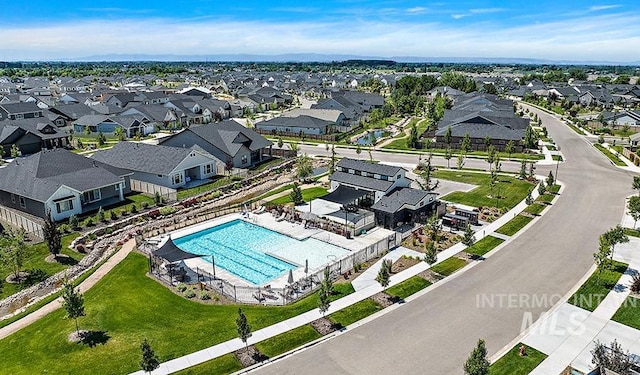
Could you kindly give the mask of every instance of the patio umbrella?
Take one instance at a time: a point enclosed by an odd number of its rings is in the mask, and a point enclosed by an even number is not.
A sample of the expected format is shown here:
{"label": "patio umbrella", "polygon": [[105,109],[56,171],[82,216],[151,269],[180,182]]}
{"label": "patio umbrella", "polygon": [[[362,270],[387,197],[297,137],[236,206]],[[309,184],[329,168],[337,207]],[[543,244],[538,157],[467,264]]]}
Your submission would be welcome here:
{"label": "patio umbrella", "polygon": [[304,271],[306,275],[308,272],[308,259],[306,259],[305,262],[305,266]]}
{"label": "patio umbrella", "polygon": [[288,283],[291,284],[294,282],[292,270],[290,268],[288,278]]}

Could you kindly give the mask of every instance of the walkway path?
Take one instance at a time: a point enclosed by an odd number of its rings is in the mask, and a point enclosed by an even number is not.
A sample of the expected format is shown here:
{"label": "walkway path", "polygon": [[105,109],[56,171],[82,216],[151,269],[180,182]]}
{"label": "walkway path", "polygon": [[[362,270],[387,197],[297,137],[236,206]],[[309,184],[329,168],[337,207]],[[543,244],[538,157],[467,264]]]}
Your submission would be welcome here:
{"label": "walkway path", "polygon": [[[382,263],[382,259],[399,259],[402,255],[417,256],[424,255],[404,247],[400,247],[388,253],[388,254],[370,267],[361,275],[352,282],[355,292],[336,301],[331,303],[330,307],[326,314],[328,315],[372,296],[384,290],[375,279]],[[240,339],[233,339],[205,349],[163,363],[151,374],[168,374],[185,369],[235,351],[244,347]],[[313,310],[254,332],[248,343],[253,344],[309,323],[322,317],[317,308]],[[526,207],[526,202],[522,201],[515,207],[500,218],[477,231],[475,237],[479,240],[492,233],[514,217]],[[425,262],[421,262],[416,265],[391,277],[389,286],[393,286],[414,276],[431,267]],[[438,254],[438,264],[464,250],[465,245],[459,243]],[[532,197],[537,198],[537,189],[533,190]],[[384,309],[381,313],[392,311],[394,309]],[[143,371],[137,371],[135,375],[143,375]],[[504,246],[504,242],[500,247]]]}
{"label": "walkway path", "polygon": [[[135,240],[131,239],[123,245],[119,251],[111,256],[108,260],[79,285],[79,290],[84,293],[92,287],[108,273],[128,255],[135,247]],[[15,332],[31,324],[50,313],[60,308],[62,300],[60,297],[43,306],[39,309],[12,323],[0,329],[0,339],[3,339]]]}

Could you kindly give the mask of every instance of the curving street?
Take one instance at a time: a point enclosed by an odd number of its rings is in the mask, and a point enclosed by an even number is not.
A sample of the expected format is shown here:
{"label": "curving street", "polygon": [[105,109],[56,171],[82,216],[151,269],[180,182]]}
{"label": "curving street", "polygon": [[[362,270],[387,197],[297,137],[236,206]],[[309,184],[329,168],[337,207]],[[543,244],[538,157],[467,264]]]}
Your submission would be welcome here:
{"label": "curving street", "polygon": [[[613,167],[607,159],[580,137],[554,117],[535,109],[553,138],[560,146],[567,162],[560,164],[559,178],[567,187],[553,208],[528,230],[515,238],[503,249],[478,265],[451,279],[422,296],[370,322],[313,347],[257,370],[261,374],[461,374],[463,364],[479,337],[486,340],[490,357],[520,334],[523,320],[527,313],[532,313],[535,320],[558,299],[548,298],[546,304],[534,304],[525,299],[535,296],[540,299],[566,294],[591,267],[598,236],[607,229],[619,223],[624,209],[624,198],[631,193],[631,173]],[[374,157],[382,161],[416,163],[417,155],[394,155],[376,152]],[[545,176],[554,166],[538,166],[537,173]],[[494,306],[478,306],[478,297],[494,302]],[[505,170],[514,170],[516,163],[505,163]],[[505,295],[517,296],[517,301],[504,300]],[[486,167],[486,162],[477,161],[480,168]],[[369,157],[364,150],[360,157]],[[475,167],[475,161],[466,167]]]}

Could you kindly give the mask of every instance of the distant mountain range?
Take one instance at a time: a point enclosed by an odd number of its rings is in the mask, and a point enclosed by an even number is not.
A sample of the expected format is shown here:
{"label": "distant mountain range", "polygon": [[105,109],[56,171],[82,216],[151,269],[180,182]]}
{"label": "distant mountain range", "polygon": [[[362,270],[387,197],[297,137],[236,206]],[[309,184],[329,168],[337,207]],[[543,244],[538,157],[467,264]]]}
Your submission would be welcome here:
{"label": "distant mountain range", "polygon": [[177,61],[200,62],[319,62],[327,62],[353,60],[390,60],[401,63],[469,63],[492,64],[524,64],[541,65],[545,64],[562,65],[625,65],[629,66],[640,65],[640,61],[630,62],[600,61],[560,60],[525,58],[497,58],[475,57],[429,57],[407,56],[396,56],[386,57],[338,54],[295,53],[291,54],[278,54],[270,55],[248,54],[187,55],[163,54],[152,55],[148,54],[108,54],[74,58],[60,59],[64,61],[97,62],[106,61],[164,61],[173,62]]}

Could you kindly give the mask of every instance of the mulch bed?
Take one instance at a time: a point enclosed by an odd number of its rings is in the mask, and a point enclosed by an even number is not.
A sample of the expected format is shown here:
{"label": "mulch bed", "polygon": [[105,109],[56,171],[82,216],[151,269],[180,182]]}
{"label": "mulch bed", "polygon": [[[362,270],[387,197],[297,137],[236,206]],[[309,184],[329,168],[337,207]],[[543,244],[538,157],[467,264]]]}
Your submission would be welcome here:
{"label": "mulch bed", "polygon": [[[422,235],[418,230],[417,232],[408,237],[402,242],[402,246],[422,253],[426,253],[426,242],[431,240],[424,230]],[[435,245],[437,251],[441,251],[446,249],[460,242],[461,238],[458,234],[451,232],[443,230],[439,232],[439,241]]]}
{"label": "mulch bed", "polygon": [[323,317],[313,321],[309,324],[321,335],[324,336],[333,332],[337,331],[339,327],[327,318]]}
{"label": "mulch bed", "polygon": [[396,298],[389,295],[384,292],[380,292],[370,297],[373,301],[382,307],[385,308],[392,305],[396,302],[397,302]]}
{"label": "mulch bed", "polygon": [[432,283],[435,283],[441,280],[443,277],[435,272],[429,269],[422,272],[417,275]]}
{"label": "mulch bed", "polygon": [[24,281],[29,277],[29,273],[20,271],[17,276],[12,272],[8,275],[5,279],[6,282],[12,284],[16,284],[20,283]]}
{"label": "mulch bed", "polygon": [[247,367],[252,366],[265,360],[269,358],[258,351],[259,350],[252,345],[241,349],[234,352],[234,354],[243,367]]}
{"label": "mulch bed", "polygon": [[392,273],[398,273],[407,269],[408,268],[421,262],[421,260],[419,259],[414,258],[406,257],[403,256],[393,263],[391,270]]}

